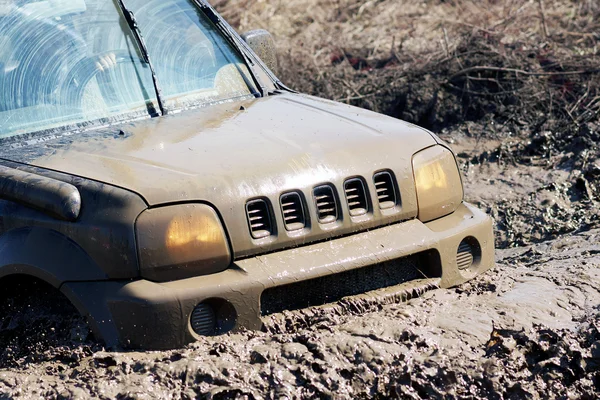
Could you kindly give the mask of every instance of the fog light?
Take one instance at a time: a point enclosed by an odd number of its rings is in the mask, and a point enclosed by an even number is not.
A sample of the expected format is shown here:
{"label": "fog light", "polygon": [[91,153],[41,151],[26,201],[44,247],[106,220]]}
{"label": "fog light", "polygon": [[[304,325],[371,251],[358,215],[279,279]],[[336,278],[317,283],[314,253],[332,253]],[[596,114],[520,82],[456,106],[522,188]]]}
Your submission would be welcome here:
{"label": "fog light", "polygon": [[216,331],[216,317],[214,309],[210,305],[203,303],[199,303],[194,309],[191,316],[191,326],[194,332],[199,335],[203,336],[207,336],[214,335]]}
{"label": "fog light", "polygon": [[472,267],[479,262],[481,255],[481,249],[479,244],[477,240],[473,237],[469,237],[464,239],[460,244],[457,251],[457,266],[459,270],[464,270],[468,269]]}

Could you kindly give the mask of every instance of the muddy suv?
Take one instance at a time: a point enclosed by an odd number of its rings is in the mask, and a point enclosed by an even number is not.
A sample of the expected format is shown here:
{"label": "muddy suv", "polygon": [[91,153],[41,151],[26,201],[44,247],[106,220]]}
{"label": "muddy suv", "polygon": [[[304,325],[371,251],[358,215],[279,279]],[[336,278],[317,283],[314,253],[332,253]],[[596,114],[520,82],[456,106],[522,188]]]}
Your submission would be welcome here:
{"label": "muddy suv", "polygon": [[493,237],[490,217],[463,201],[463,188],[454,155],[435,135],[411,124],[357,108],[293,92],[276,79],[272,40],[266,31],[254,31],[241,38],[209,5],[200,0],[1,0],[0,15],[0,278],[20,276],[40,279],[59,289],[89,321],[94,333],[108,345],[135,348],[169,348],[183,345],[201,337],[241,328],[260,329],[270,314],[334,303],[346,297],[375,291],[382,296],[393,296],[406,288],[450,287],[461,283],[493,266]]}

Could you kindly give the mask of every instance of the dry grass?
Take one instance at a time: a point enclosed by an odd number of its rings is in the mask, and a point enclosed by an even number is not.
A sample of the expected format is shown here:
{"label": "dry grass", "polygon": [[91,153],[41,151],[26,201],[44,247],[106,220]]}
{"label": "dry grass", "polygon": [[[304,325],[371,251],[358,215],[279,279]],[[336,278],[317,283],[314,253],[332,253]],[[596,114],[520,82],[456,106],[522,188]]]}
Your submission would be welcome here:
{"label": "dry grass", "polygon": [[562,128],[569,124],[578,126],[597,119],[600,111],[600,3],[596,0],[481,0],[424,0],[420,1],[390,0],[217,0],[213,2],[233,25],[241,31],[256,28],[270,29],[278,43],[280,67],[279,75],[286,84],[300,91],[360,106],[414,122],[438,131],[455,123],[492,118],[514,131],[526,126],[532,130]]}

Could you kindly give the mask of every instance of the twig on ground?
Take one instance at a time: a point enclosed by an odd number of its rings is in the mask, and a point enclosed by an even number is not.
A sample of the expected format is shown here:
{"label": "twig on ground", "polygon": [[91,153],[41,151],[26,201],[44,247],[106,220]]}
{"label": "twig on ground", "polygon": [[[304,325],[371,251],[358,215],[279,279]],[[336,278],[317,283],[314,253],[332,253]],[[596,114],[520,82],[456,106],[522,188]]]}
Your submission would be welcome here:
{"label": "twig on ground", "polygon": [[542,23],[544,38],[548,38],[549,37],[548,28],[546,21],[546,17],[544,4],[544,0],[538,0],[538,1]]}
{"label": "twig on ground", "polygon": [[573,75],[592,74],[600,72],[600,68],[591,69],[585,70],[571,71],[555,72],[532,72],[518,69],[510,68],[487,66],[476,66],[474,67],[466,68],[456,73],[449,78],[448,81],[451,81],[460,76],[467,75],[472,72],[486,72],[484,71],[493,72],[497,72],[514,73],[518,75],[533,76],[562,76]]}
{"label": "twig on ground", "polygon": [[447,82],[444,85],[453,90],[459,91],[464,94],[467,94],[475,96],[493,97],[495,96],[510,95],[514,94],[520,91],[520,89],[515,89],[506,91],[494,92],[480,92],[468,89],[469,88],[461,88],[457,86]]}
{"label": "twig on ground", "polygon": [[445,27],[442,27],[443,35],[444,40],[446,57],[448,57],[450,53],[450,48],[447,31]]}
{"label": "twig on ground", "polygon": [[569,114],[574,113],[580,106],[583,102],[588,96],[590,92],[590,84],[588,83],[586,92],[585,92],[573,106],[570,110]]}
{"label": "twig on ground", "polygon": [[491,35],[501,35],[501,33],[499,32],[495,32],[473,24],[462,21],[436,18],[433,18],[425,17],[421,19],[428,20],[432,20],[435,22],[440,22],[452,24],[456,25],[460,25],[472,28],[488,34]]}

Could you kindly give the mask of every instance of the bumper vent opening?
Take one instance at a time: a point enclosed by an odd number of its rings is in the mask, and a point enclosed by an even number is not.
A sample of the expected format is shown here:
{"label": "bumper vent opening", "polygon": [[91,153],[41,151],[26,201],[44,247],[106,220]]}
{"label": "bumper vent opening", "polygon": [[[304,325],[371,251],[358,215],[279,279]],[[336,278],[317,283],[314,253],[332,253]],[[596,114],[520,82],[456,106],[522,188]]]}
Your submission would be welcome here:
{"label": "bumper vent opening", "polygon": [[284,218],[284,223],[287,230],[292,231],[303,229],[306,225],[306,218],[302,198],[299,193],[293,192],[282,195],[280,199],[282,213]]}
{"label": "bumper vent opening", "polygon": [[190,316],[190,326],[195,334],[201,336],[209,336],[222,334],[230,331],[235,328],[237,321],[237,313],[233,305],[226,300],[218,298],[211,298],[199,303],[193,310]]}
{"label": "bumper vent opening", "polygon": [[213,308],[209,304],[199,303],[194,309],[191,316],[190,321],[193,331],[197,334],[203,336],[210,336],[215,334],[216,326],[216,316]]}
{"label": "bumper vent opening", "polygon": [[377,194],[379,205],[381,209],[388,209],[393,207],[398,204],[398,199],[396,187],[393,177],[391,173],[387,171],[383,171],[378,173],[374,175],[374,182]]}
{"label": "bumper vent opening", "polygon": [[479,263],[481,256],[481,249],[479,243],[476,239],[472,237],[468,237],[463,240],[460,244],[457,251],[457,266],[459,270],[466,270],[474,266]]}
{"label": "bumper vent opening", "polygon": [[319,223],[325,224],[337,221],[338,217],[338,208],[333,188],[327,184],[314,189],[314,197],[316,205]]}
{"label": "bumper vent opening", "polygon": [[368,211],[368,202],[364,182],[359,178],[354,178],[346,181],[344,185],[345,192],[350,214],[352,216],[358,216],[366,214]]}
{"label": "bumper vent opening", "polygon": [[266,289],[261,295],[261,315],[265,316],[287,310],[291,311],[336,302],[345,297],[385,288],[421,279],[437,278],[441,277],[441,267],[439,255],[436,251],[428,251],[390,261],[333,274]]}
{"label": "bumper vent opening", "polygon": [[273,234],[273,226],[271,218],[270,208],[266,200],[259,199],[249,201],[246,205],[246,209],[249,226],[252,237],[256,239],[264,238]]}

